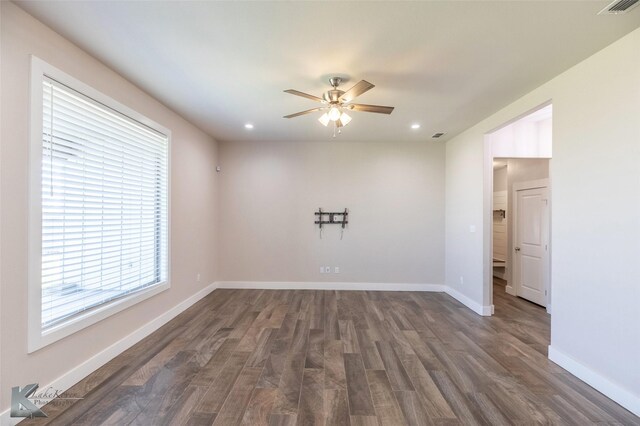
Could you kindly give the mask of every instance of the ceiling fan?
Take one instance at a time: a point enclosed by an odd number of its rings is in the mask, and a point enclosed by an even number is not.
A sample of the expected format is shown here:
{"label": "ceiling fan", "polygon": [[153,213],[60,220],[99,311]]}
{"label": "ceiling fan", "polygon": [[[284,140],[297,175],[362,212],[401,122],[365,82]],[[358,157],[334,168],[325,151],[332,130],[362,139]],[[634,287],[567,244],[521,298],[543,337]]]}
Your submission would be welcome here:
{"label": "ceiling fan", "polygon": [[320,107],[307,110],[284,116],[283,118],[292,118],[315,112],[326,111],[318,120],[325,126],[332,122],[334,123],[334,138],[335,136],[335,130],[347,125],[352,119],[346,112],[346,110],[378,113],[385,114],[391,114],[395,107],[350,103],[357,97],[376,86],[364,80],[361,80],[346,92],[338,88],[342,81],[341,77],[331,77],[329,82],[333,89],[326,91],[322,96],[322,98],[292,89],[284,90],[284,92],[303,97],[325,104]]}

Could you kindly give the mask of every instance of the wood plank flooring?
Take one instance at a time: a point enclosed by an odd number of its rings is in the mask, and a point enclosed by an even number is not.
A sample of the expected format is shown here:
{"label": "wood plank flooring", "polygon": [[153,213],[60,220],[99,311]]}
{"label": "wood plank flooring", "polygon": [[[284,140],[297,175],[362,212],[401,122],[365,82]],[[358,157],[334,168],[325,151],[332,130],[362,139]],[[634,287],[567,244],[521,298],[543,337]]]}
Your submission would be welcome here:
{"label": "wood plank flooring", "polygon": [[408,292],[217,290],[169,323],[74,386],[67,394],[85,398],[70,406],[52,403],[44,407],[48,419],[25,420],[25,425],[112,425],[394,425],[611,424],[640,425],[640,419],[547,360],[550,319],[543,308],[506,294],[499,284],[494,285],[495,317],[482,318],[445,294]]}

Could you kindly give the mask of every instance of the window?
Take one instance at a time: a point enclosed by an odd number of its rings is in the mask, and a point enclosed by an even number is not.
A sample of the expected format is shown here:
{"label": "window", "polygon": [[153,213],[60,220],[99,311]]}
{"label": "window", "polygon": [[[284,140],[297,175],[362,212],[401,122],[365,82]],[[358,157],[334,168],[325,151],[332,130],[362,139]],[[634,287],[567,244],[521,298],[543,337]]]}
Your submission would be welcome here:
{"label": "window", "polygon": [[33,126],[32,164],[38,172],[32,183],[32,197],[39,219],[36,263],[40,273],[31,280],[40,301],[29,305],[40,313],[30,316],[30,322],[35,327],[37,321],[37,336],[30,340],[31,351],[71,333],[168,287],[168,173],[169,137],[167,131],[63,73],[34,58],[32,83],[39,85],[39,90],[32,87],[32,99],[40,98],[32,112]]}

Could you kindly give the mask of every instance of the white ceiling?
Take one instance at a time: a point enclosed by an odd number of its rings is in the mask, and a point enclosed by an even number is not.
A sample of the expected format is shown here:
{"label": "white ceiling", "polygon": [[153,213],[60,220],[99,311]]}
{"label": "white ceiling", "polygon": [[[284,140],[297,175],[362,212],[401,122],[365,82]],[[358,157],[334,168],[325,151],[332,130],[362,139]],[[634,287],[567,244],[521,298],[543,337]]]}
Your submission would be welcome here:
{"label": "white ceiling", "polygon": [[[319,96],[328,87],[327,78],[335,74],[351,78],[347,87],[364,78],[377,86],[357,99],[362,103],[396,106],[391,116],[353,112],[353,120],[340,136],[342,140],[386,141],[425,140],[437,131],[447,132],[444,140],[472,125],[634,29],[640,26],[640,7],[622,16],[600,16],[596,15],[609,1],[573,1],[540,1],[318,2],[174,2],[144,1],[100,2],[20,1],[19,5],[219,140],[277,140],[300,141],[329,139],[331,131],[317,123],[318,113],[288,120],[281,116],[316,106],[315,102],[281,92],[289,87]],[[417,132],[409,128],[413,122],[423,125]],[[246,121],[256,125],[250,132],[244,128]]]}

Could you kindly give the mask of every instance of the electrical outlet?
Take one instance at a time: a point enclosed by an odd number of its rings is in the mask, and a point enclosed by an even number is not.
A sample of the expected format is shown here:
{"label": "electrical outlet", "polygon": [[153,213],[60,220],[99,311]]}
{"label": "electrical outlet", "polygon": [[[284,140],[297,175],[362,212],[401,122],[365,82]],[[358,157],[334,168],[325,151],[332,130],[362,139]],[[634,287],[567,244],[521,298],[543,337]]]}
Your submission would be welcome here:
{"label": "electrical outlet", "polygon": [[201,274],[198,273],[196,277],[197,282],[200,282],[201,280]]}
{"label": "electrical outlet", "polygon": [[320,273],[323,274],[325,273],[325,269],[324,266],[320,266]]}
{"label": "electrical outlet", "polygon": [[332,268],[329,266],[325,266],[325,273],[329,274],[330,273],[331,273]]}
{"label": "electrical outlet", "polygon": [[339,272],[340,274],[340,268],[337,266],[335,266],[334,269],[334,273],[338,274]]}

